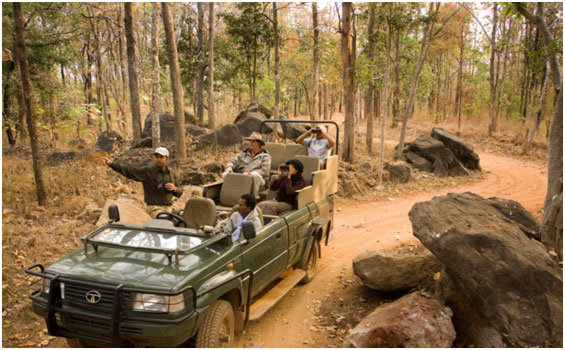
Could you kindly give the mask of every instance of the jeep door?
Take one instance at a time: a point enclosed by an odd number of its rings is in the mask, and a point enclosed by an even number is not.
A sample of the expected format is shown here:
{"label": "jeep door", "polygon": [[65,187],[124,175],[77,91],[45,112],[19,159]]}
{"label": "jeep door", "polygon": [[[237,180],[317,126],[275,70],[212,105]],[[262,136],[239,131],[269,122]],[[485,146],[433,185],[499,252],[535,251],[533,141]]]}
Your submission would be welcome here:
{"label": "jeep door", "polygon": [[289,234],[288,232],[289,247],[288,249],[289,253],[288,266],[291,266],[300,259],[302,253],[304,248],[306,230],[307,226],[311,219],[310,211],[306,208],[302,208],[302,209],[290,212],[291,213],[285,215],[286,221],[287,219]]}
{"label": "jeep door", "polygon": [[253,289],[252,296],[255,295],[284,272],[288,258],[288,233],[286,224],[283,218],[272,221],[258,232],[257,236],[242,246],[242,253],[243,269],[250,269],[254,272],[253,283]]}

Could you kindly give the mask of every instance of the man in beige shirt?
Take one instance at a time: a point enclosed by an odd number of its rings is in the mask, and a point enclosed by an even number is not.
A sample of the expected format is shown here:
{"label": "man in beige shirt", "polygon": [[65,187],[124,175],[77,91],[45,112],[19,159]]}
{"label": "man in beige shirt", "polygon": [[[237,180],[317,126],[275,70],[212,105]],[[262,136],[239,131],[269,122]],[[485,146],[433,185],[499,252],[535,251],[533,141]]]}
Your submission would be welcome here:
{"label": "man in beige shirt", "polygon": [[271,162],[271,158],[267,150],[263,149],[264,142],[262,139],[262,135],[257,132],[254,132],[244,140],[249,141],[249,147],[242,151],[227,164],[225,171],[222,176],[223,178],[228,173],[233,173],[231,172],[246,174],[252,176],[253,182],[252,194],[255,198],[259,198],[259,190],[261,186],[265,184],[270,172]]}

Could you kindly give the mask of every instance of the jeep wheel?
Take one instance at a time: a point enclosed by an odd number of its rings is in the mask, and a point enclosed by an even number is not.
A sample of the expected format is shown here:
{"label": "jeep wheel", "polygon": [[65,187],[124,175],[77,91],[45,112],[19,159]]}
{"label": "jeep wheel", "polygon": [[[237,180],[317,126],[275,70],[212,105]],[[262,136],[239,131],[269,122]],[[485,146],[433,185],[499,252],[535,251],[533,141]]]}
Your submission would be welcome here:
{"label": "jeep wheel", "polygon": [[201,348],[221,348],[219,347],[231,348],[233,343],[235,323],[233,310],[231,304],[224,300],[217,300],[212,305],[208,311],[203,322],[198,331],[196,342],[196,347]]}
{"label": "jeep wheel", "polygon": [[313,247],[303,255],[296,267],[305,271],[306,273],[305,277],[299,282],[303,284],[306,284],[313,280],[317,270],[317,263],[319,252],[319,244],[314,240],[312,243]]}
{"label": "jeep wheel", "polygon": [[83,339],[77,338],[66,338],[67,344],[72,348],[85,348],[89,347]]}

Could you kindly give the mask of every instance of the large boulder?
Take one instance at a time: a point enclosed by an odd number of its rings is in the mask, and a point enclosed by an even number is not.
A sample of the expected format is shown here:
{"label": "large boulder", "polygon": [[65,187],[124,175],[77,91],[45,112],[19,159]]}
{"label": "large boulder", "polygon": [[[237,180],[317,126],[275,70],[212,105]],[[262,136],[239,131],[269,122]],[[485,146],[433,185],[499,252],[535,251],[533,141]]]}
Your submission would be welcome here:
{"label": "large boulder", "polygon": [[405,183],[409,182],[411,178],[411,173],[410,168],[405,162],[399,161],[398,162],[390,163],[385,166],[385,169],[389,171],[391,181],[397,183]]}
{"label": "large boulder", "polygon": [[228,147],[237,145],[242,143],[242,138],[236,125],[232,124],[228,124],[210,133],[200,136],[197,140],[197,149],[200,149],[211,146],[213,141],[214,135],[215,133],[217,145],[221,147]]}
{"label": "large boulder", "polygon": [[540,224],[536,218],[519,203],[512,200],[495,197],[488,198],[488,203],[494,207],[509,219],[517,223],[521,230],[530,238],[540,239]]}
{"label": "large boulder", "polygon": [[438,257],[445,266],[447,272],[466,299],[482,317],[484,323],[494,328],[502,335],[505,346],[518,347],[563,347],[563,285],[562,270],[546,251],[541,243],[526,237],[517,223],[507,218],[486,199],[472,193],[455,194],[451,193],[445,196],[438,196],[429,201],[415,204],[409,213],[414,233],[430,251]]}
{"label": "large boulder", "polygon": [[263,115],[266,119],[270,119],[273,115],[273,112],[265,106],[263,104],[255,102],[251,102],[247,107],[247,108],[241,111],[236,117],[233,123],[236,124],[243,120],[247,118],[248,113],[258,113]]}
{"label": "large boulder", "polygon": [[424,292],[413,292],[393,302],[381,305],[365,318],[352,330],[344,341],[343,347],[372,348],[442,348],[451,347],[456,335],[451,321],[452,311],[436,299]]}
{"label": "large boulder", "polygon": [[[176,128],[175,121],[175,117],[168,112],[164,111],[159,115],[160,129],[160,135],[161,143],[174,142],[175,140],[175,132]],[[141,136],[143,138],[152,137],[152,121],[151,114],[148,114],[145,120],[144,127]],[[185,126],[191,124],[195,125],[197,122],[196,118],[186,111],[184,111],[185,121]]]}
{"label": "large boulder", "polygon": [[472,146],[462,139],[456,135],[452,133],[441,128],[436,127],[432,129],[431,136],[436,139],[442,142],[455,156],[467,169],[476,170],[480,170],[480,159],[476,152],[474,151]]}
{"label": "large boulder", "polygon": [[[307,131],[306,127],[300,124],[292,123],[283,123],[281,124],[282,128],[284,137],[288,139],[294,140]],[[286,119],[282,115],[280,119]]]}
{"label": "large boulder", "polygon": [[457,335],[455,343],[459,347],[490,348],[500,348],[504,347],[503,337],[496,329],[484,322],[483,318],[467,300],[459,288],[453,281],[445,270],[442,270],[435,286],[435,296],[451,308],[453,312],[452,321],[456,331]]}
{"label": "large boulder", "polygon": [[51,166],[55,166],[67,161],[75,159],[76,155],[77,155],[75,151],[67,152],[60,152],[56,151],[51,153],[47,156],[47,164]]}
{"label": "large boulder", "polygon": [[421,171],[430,172],[434,171],[433,170],[433,164],[429,161],[422,157],[412,152],[408,151],[403,153],[404,156],[407,161],[408,162],[414,165],[415,168]]}
{"label": "large boulder", "polygon": [[464,176],[469,174],[449,149],[440,141],[426,135],[421,135],[415,140],[407,144],[407,150],[416,154],[424,158],[432,163],[433,173],[441,177],[450,176]]}
{"label": "large boulder", "polygon": [[381,291],[403,291],[423,284],[432,282],[434,274],[442,270],[443,265],[435,255],[425,248],[421,246],[415,249],[405,249],[398,251],[386,252],[368,251],[358,254],[353,261],[353,268],[354,272],[363,282],[369,288]]}
{"label": "large boulder", "polygon": [[268,119],[262,114],[257,112],[248,112],[246,118],[240,121],[235,124],[237,127],[241,136],[246,137],[250,136],[252,132],[259,132],[263,134],[268,134],[272,132],[272,128],[266,123],[260,131],[260,123]]}
{"label": "large boulder", "polygon": [[95,150],[98,151],[102,150],[110,154],[114,153],[118,151],[122,148],[123,144],[123,140],[120,134],[115,131],[111,130],[109,131],[105,131],[100,134],[95,145]]}

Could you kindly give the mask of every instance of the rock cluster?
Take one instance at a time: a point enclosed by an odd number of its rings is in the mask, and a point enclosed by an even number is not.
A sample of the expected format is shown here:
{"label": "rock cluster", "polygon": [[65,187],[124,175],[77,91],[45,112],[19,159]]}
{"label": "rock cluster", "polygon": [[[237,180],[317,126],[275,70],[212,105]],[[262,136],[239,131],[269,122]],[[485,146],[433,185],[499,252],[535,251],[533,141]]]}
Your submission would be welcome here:
{"label": "rock cluster", "polygon": [[[516,201],[498,198],[484,198],[472,193],[450,194],[443,196],[436,196],[432,200],[415,204],[409,214],[414,234],[423,244],[420,250],[391,253],[366,252],[357,256],[353,262],[355,272],[369,288],[381,291],[398,291],[424,287],[436,291],[425,297],[442,306],[422,313],[423,303],[405,300],[420,300],[413,293],[393,303],[381,305],[355,328],[344,342],[343,346],[382,347],[450,347],[455,338],[450,331],[454,329],[457,334],[456,345],[473,347],[563,347],[563,283],[562,270],[538,240],[539,222]],[[412,315],[421,328],[430,324],[429,319],[443,320],[443,314],[454,312],[436,327],[427,328],[428,332],[417,335],[403,322],[407,315]]]}
{"label": "rock cluster", "polygon": [[403,152],[404,158],[416,168],[421,171],[431,172],[440,177],[451,176],[462,176],[469,175],[468,170],[480,170],[479,159],[478,155],[473,150],[472,146],[456,135],[441,128],[432,128],[431,136],[425,135],[421,135],[415,140],[406,144]]}

